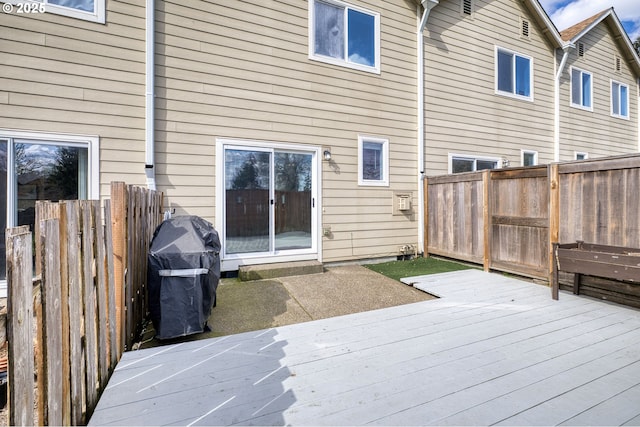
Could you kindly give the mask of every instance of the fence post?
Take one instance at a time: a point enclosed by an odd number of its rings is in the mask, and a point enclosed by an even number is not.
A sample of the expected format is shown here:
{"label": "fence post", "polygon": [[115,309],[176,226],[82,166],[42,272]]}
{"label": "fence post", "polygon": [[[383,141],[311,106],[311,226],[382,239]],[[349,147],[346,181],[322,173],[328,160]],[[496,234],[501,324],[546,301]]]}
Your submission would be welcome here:
{"label": "fence post", "polygon": [[490,170],[484,170],[482,174],[483,186],[483,220],[484,242],[483,264],[483,268],[485,272],[489,271],[491,267],[491,227],[492,229],[491,220],[490,204],[491,188],[491,179]]}
{"label": "fence post", "polygon": [[111,212],[113,240],[114,283],[115,305],[116,319],[115,317],[116,339],[118,353],[121,354],[124,348],[125,339],[124,328],[124,307],[125,303],[124,286],[124,280],[127,257],[126,249],[127,249],[126,237],[127,223],[127,190],[125,182],[111,182]]}
{"label": "fence post", "polygon": [[557,163],[548,165],[549,185],[549,238],[548,247],[549,252],[548,256],[549,262],[549,285],[553,283],[555,256],[553,249],[554,247],[554,243],[558,243],[559,239],[560,217],[560,192],[559,171],[559,167]]}
{"label": "fence post", "polygon": [[7,274],[8,297],[7,304],[7,314],[9,350],[8,355],[10,392],[9,393],[9,425],[16,426],[30,426],[35,424],[34,415],[34,371],[35,373],[33,342],[33,296],[32,279],[33,275],[32,260],[32,235],[28,230],[27,226],[7,230],[6,240]]}

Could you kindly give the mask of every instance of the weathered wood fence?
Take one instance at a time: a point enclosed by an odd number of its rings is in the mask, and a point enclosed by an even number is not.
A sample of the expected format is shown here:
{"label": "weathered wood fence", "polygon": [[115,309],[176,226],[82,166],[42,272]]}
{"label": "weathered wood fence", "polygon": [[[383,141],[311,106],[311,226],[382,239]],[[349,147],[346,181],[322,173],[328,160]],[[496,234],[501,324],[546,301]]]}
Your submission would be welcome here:
{"label": "weathered wood fence", "polygon": [[[551,277],[552,243],[570,243],[579,240],[596,244],[640,248],[640,154],[614,157],[531,167],[487,170],[478,172],[432,177],[425,179],[425,247],[427,253],[482,264],[486,270],[504,271],[548,281]],[[588,288],[582,288],[588,295]]]}
{"label": "weathered wood fence", "polygon": [[36,211],[35,240],[27,225],[7,230],[7,339],[9,343],[9,425],[85,425],[123,351],[130,347],[146,313],[146,253],[153,230],[162,221],[162,194],[119,183],[112,183],[112,200],[104,200],[104,211],[98,201],[38,202]]}

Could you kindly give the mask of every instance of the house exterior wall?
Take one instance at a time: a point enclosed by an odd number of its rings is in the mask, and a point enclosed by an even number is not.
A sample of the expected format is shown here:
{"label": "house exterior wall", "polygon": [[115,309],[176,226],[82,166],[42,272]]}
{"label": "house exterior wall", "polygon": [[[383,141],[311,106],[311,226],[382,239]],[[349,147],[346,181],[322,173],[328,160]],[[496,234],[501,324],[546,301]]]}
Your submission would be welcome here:
{"label": "house exterior wall", "polygon": [[[448,173],[448,153],[495,157],[509,160],[511,167],[520,165],[521,150],[537,150],[539,163],[553,162],[554,96],[554,50],[541,29],[531,17],[523,2],[508,0],[475,0],[472,16],[462,14],[460,0],[443,1],[433,9],[425,30],[425,146],[426,175]],[[533,102],[495,94],[495,46],[533,57]],[[521,36],[521,17],[529,20],[530,36],[526,38]]]}
{"label": "house exterior wall", "polygon": [[[213,0],[188,3],[166,0],[157,4],[156,74],[156,174],[158,190],[164,190],[177,214],[195,214],[215,223],[216,193],[216,182],[221,182],[216,167],[216,141],[232,139],[331,148],[332,162],[322,161],[320,200],[322,209],[320,226],[332,229],[329,236],[321,237],[323,262],[342,261],[398,255],[398,245],[417,244],[417,206],[411,215],[392,215],[392,191],[410,192],[417,200],[416,91],[416,6],[404,0],[354,0],[347,3],[381,14],[381,74],[364,72],[309,59],[309,2],[296,0],[268,1],[243,1]],[[358,134],[389,139],[390,181],[389,187],[364,187],[358,185]]]}
{"label": "house exterior wall", "polygon": [[15,12],[0,14],[0,128],[20,131],[62,134],[76,134],[97,136],[100,141],[100,194],[108,197],[110,181],[117,180],[140,185],[145,185],[144,165],[144,1],[129,2],[107,1],[108,21],[105,25],[48,13],[19,14]]}
{"label": "house exterior wall", "polygon": [[[611,29],[606,21],[603,21],[578,40],[584,45],[584,57],[579,57],[577,48],[571,50],[560,81],[560,160],[574,160],[576,152],[585,152],[591,158],[638,152],[638,78],[625,60],[619,45],[613,38]],[[571,66],[591,73],[593,89],[593,112],[571,106]],[[611,80],[626,84],[629,89],[629,120],[611,116]],[[615,55],[621,58],[621,71],[615,71]]]}

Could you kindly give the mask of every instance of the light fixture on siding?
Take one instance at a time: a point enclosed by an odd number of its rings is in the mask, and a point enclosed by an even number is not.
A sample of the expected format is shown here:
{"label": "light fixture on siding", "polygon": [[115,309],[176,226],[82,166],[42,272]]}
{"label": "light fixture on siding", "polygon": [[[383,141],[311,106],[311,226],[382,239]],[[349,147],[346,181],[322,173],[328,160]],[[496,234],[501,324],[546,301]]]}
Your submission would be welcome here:
{"label": "light fixture on siding", "polygon": [[510,162],[509,159],[503,158],[502,161],[502,167],[505,168],[510,166]]}
{"label": "light fixture on siding", "polygon": [[331,154],[330,150],[326,149],[325,149],[323,153],[324,160],[326,161],[330,161],[331,159]]}

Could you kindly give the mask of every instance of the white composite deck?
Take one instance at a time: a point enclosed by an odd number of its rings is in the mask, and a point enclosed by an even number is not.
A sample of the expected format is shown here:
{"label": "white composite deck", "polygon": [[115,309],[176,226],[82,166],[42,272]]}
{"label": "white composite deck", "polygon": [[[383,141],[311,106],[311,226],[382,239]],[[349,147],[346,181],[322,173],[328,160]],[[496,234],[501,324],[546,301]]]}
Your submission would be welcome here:
{"label": "white composite deck", "polygon": [[265,330],[126,353],[122,358],[89,424],[99,425],[494,425],[640,425],[640,311],[561,292],[559,301],[552,300],[548,287],[474,270],[408,279],[441,299]]}

